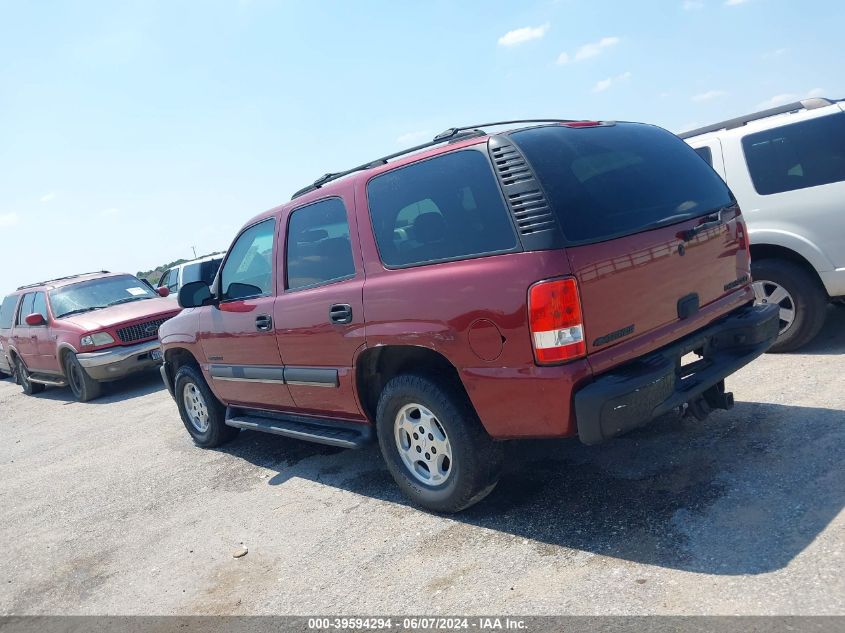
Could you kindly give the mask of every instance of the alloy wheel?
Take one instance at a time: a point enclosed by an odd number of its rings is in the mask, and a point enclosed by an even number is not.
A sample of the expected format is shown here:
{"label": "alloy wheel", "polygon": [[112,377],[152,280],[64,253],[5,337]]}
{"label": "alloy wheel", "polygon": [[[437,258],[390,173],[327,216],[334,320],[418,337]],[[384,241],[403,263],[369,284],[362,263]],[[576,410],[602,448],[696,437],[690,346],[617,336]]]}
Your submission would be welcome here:
{"label": "alloy wheel", "polygon": [[796,313],[795,303],[789,292],[782,286],[774,282],[765,280],[758,280],[752,284],[755,297],[755,304],[759,305],[776,304],[779,306],[779,335],[783,335],[792,325],[795,319]]}
{"label": "alloy wheel", "polygon": [[414,403],[402,407],[395,418],[394,431],[396,446],[402,461],[410,473],[420,482],[430,486],[441,486],[446,483],[453,469],[451,444],[444,428],[431,411],[422,405]]}
{"label": "alloy wheel", "polygon": [[183,401],[186,413],[191,424],[199,433],[205,433],[209,428],[209,411],[204,396],[197,386],[191,382],[187,382],[183,390]]}

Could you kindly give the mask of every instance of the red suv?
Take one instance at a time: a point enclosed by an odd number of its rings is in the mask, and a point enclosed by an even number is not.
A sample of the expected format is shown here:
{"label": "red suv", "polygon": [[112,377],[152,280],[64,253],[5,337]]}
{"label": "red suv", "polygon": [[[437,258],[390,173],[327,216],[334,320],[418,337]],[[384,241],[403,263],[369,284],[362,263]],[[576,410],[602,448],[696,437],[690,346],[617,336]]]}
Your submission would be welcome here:
{"label": "red suv", "polygon": [[157,337],[159,325],[179,312],[170,301],[163,299],[166,288],[157,293],[133,275],[102,272],[71,276],[22,287],[5,298],[0,309],[0,342],[26,395],[39,393],[47,386],[70,386],[76,398],[84,402],[100,396],[102,382],[116,380],[136,371],[158,366],[162,358]]}
{"label": "red suv", "polygon": [[386,464],[403,491],[417,504],[436,511],[459,511],[486,496],[496,484],[502,460],[502,439],[578,437],[591,445],[641,425],[670,410],[683,410],[702,418],[713,408],[729,409],[733,401],[723,379],[765,351],[778,335],[778,309],[753,305],[747,234],[736,201],[723,181],[691,148],[667,131],[645,124],[583,121],[524,121],[533,125],[497,134],[466,127],[448,130],[428,143],[341,173],[327,174],[283,205],[252,219],[235,239],[211,289],[201,282],[180,289],[179,304],[189,308],[161,328],[164,380],[195,443],[215,447],[245,428],[353,448],[377,437]]}

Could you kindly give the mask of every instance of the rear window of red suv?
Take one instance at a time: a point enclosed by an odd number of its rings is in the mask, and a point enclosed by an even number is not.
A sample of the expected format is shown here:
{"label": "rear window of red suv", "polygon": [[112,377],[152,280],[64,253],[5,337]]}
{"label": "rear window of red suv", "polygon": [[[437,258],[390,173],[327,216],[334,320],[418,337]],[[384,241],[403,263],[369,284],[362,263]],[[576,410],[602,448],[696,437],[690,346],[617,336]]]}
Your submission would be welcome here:
{"label": "rear window of red suv", "polygon": [[596,242],[674,223],[712,212],[734,202],[725,182],[688,145],[667,131],[646,124],[620,123],[611,125],[573,129],[561,126],[548,126],[517,131],[510,135],[537,174],[568,243]]}
{"label": "rear window of red suv", "polygon": [[368,198],[371,217],[380,255],[385,265],[392,268],[469,258],[512,251],[518,246],[515,230],[505,205],[486,152],[475,149],[464,149],[408,165],[375,177],[368,183]]}

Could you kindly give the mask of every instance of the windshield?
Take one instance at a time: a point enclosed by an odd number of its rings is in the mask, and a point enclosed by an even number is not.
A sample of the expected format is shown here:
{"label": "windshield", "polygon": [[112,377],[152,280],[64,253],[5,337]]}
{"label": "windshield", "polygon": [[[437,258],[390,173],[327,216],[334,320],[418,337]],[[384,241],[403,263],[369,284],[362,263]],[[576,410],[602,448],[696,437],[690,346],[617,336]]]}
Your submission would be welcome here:
{"label": "windshield", "polygon": [[706,214],[733,203],[729,189],[717,174],[685,143],[667,131],[645,124],[621,123],[615,125],[578,129],[559,126],[534,128],[516,132],[511,135],[538,175],[567,240],[571,242],[599,241],[625,235]]}
{"label": "windshield", "polygon": [[159,296],[136,277],[129,275],[124,275],[90,280],[66,286],[50,291],[49,295],[54,316],[58,318],[133,301],[149,299]]}

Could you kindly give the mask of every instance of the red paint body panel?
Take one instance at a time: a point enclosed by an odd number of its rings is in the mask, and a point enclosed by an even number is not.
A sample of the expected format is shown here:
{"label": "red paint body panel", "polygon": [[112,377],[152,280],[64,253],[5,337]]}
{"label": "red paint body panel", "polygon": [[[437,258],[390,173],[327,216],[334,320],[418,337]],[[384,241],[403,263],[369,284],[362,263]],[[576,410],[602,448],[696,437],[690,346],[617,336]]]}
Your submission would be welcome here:
{"label": "red paint body panel", "polygon": [[[700,307],[704,307],[726,295],[725,285],[749,273],[750,264],[747,251],[742,245],[737,229],[742,220],[737,215],[722,226],[704,231],[686,243],[681,238],[682,232],[701,223],[700,218],[653,230],[595,244],[567,248],[567,255],[579,284],[588,354],[604,346],[595,346],[595,339],[635,324],[634,332],[614,342],[649,335],[654,329],[676,322],[680,330],[705,326],[708,321],[704,313],[700,312],[686,322],[680,323],[678,317],[678,299],[693,293],[698,295]],[[655,340],[648,352],[659,346]]]}

